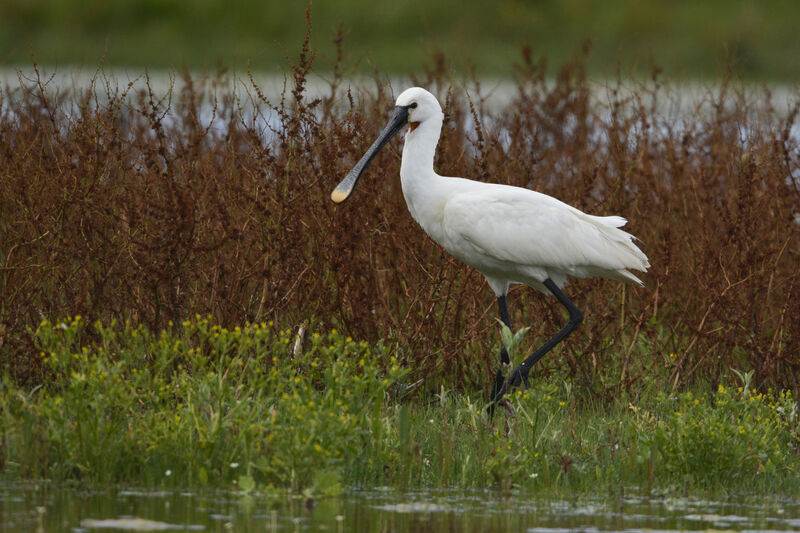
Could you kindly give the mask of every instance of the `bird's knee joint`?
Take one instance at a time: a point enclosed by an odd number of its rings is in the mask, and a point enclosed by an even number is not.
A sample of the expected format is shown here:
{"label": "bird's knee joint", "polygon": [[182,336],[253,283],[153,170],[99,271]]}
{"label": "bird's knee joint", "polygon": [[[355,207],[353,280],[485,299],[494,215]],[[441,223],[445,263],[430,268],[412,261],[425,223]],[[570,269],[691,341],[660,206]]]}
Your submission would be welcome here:
{"label": "bird's knee joint", "polygon": [[575,309],[571,315],[568,323],[574,328],[577,328],[582,322],[584,318],[584,314],[578,309]]}

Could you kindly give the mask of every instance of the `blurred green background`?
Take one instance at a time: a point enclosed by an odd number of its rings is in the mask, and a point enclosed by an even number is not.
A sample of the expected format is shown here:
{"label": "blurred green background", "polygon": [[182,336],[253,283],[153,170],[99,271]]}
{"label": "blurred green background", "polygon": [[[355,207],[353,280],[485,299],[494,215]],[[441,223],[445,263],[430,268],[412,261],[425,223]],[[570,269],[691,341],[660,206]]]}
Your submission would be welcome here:
{"label": "blurred green background", "polygon": [[[480,76],[509,75],[523,45],[530,45],[536,57],[544,55],[555,65],[576,54],[587,39],[593,42],[587,65],[592,76],[612,76],[619,69],[625,75],[647,75],[658,65],[671,78],[708,78],[722,73],[731,62],[745,78],[794,82],[800,74],[800,0],[504,0],[493,2],[482,0],[316,0],[312,6],[312,46],[318,51],[316,71],[329,69],[336,53],[332,42],[340,23],[345,35],[346,65],[349,71],[407,74],[420,71],[437,52],[445,54],[448,69],[464,73],[472,64]],[[114,67],[129,67],[215,69],[218,65],[238,69],[249,63],[258,71],[284,71],[287,57],[296,58],[305,33],[305,2],[259,0],[0,0],[0,66],[30,65],[32,54],[40,64],[93,67],[102,60]]]}

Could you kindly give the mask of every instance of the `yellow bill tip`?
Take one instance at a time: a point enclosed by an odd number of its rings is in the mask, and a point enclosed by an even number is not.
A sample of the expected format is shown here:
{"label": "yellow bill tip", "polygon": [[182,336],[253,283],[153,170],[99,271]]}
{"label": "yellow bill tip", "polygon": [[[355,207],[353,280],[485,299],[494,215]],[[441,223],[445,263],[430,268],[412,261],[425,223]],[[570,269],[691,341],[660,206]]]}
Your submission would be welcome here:
{"label": "yellow bill tip", "polygon": [[346,200],[349,195],[349,191],[344,191],[337,188],[332,191],[331,196],[331,200],[335,203],[341,203]]}

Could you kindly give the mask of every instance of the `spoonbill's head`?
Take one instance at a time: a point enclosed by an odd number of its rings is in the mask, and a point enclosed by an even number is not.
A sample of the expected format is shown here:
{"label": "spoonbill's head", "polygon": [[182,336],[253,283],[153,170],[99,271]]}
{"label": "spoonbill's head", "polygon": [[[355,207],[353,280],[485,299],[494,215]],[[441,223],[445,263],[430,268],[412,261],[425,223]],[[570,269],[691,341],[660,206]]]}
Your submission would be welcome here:
{"label": "spoonbill's head", "polygon": [[389,142],[405,125],[410,124],[412,132],[418,126],[428,120],[437,119],[441,123],[443,116],[441,108],[436,98],[424,88],[412,87],[404,91],[398,96],[394,110],[387,124],[377,139],[348,174],[331,193],[331,199],[336,203],[340,203],[346,200],[352,193],[359,179],[369,164],[385,144]]}
{"label": "spoonbill's head", "polygon": [[412,131],[420,124],[431,119],[435,119],[441,122],[443,115],[441,107],[438,101],[433,94],[422,88],[417,87],[413,87],[406,90],[398,96],[396,103],[396,107],[404,107],[408,109],[408,121]]}

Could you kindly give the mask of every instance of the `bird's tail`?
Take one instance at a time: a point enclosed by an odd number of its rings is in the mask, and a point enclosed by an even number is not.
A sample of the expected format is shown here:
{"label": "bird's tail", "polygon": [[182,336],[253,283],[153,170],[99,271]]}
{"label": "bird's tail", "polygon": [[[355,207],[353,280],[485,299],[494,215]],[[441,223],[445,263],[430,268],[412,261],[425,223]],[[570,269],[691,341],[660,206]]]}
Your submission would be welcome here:
{"label": "bird's tail", "polygon": [[622,267],[605,273],[605,277],[622,281],[633,282],[643,287],[643,282],[628,269],[644,272],[650,267],[649,259],[633,241],[637,238],[631,234],[619,229],[628,222],[625,218],[617,216],[594,217],[598,223],[610,229],[603,233],[613,241],[616,259],[621,263]]}
{"label": "bird's tail", "polygon": [[619,228],[624,226],[627,224],[627,220],[620,216],[607,216],[599,217],[595,216],[596,221],[605,226],[615,228]]}

